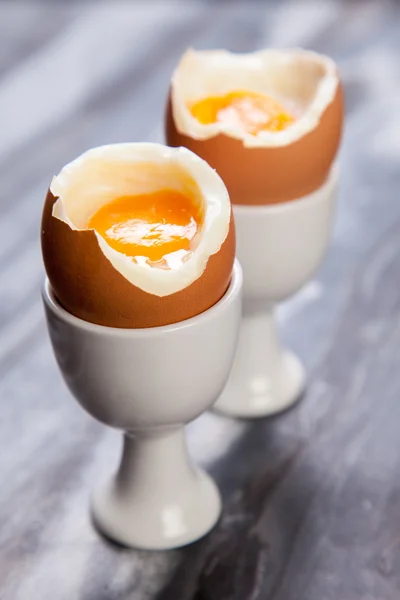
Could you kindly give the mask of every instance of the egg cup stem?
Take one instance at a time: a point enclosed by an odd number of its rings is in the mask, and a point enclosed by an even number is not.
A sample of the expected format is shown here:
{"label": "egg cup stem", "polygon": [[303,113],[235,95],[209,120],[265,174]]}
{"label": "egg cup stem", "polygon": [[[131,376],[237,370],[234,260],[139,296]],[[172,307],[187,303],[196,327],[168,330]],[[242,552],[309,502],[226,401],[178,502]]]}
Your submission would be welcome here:
{"label": "egg cup stem", "polygon": [[95,491],[92,500],[92,512],[95,524],[104,535],[123,543],[156,549],[170,546],[171,540],[179,539],[181,545],[199,538],[214,525],[220,515],[221,505],[219,493],[212,479],[203,471],[193,466],[188,454],[183,426],[170,427],[124,434],[123,451],[119,469],[116,475]]}
{"label": "egg cup stem", "polygon": [[244,304],[244,310],[238,348],[229,384],[215,406],[216,411],[226,414],[239,417],[261,417],[276,413],[286,409],[298,400],[304,387],[305,381],[305,375],[304,370],[298,358],[292,353],[284,349],[278,334],[274,308],[260,301],[246,300]]}

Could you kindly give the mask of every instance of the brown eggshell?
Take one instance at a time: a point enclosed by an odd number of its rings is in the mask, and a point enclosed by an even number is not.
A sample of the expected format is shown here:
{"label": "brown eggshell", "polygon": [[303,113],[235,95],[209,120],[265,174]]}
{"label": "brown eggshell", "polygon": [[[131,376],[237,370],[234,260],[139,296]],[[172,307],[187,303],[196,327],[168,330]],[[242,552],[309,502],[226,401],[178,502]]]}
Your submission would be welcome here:
{"label": "brown eggshell", "polygon": [[191,150],[209,163],[219,174],[227,187],[232,203],[246,205],[260,205],[288,201],[304,196],[318,189],[325,181],[338,150],[341,138],[344,109],[342,88],[339,84],[335,97],[323,114],[318,125],[307,134],[287,146],[278,147],[250,148],[244,146],[242,141],[222,134],[205,140],[197,140],[182,134],[177,130],[173,116],[171,94],[168,101],[165,121],[167,145],[175,147],[184,146]]}
{"label": "brown eggshell", "polygon": [[193,317],[208,309],[221,299],[229,286],[235,254],[235,228],[232,214],[228,234],[219,251],[210,257],[205,270],[201,276],[188,287],[176,293],[162,297],[150,294],[133,285],[116,270],[101,251],[94,232],[89,230],[77,231],[70,228],[68,224],[52,216],[52,208],[56,199],[49,190],[45,203],[42,220],[42,252],[46,272],[55,294],[61,305],[72,314],[84,320],[101,325],[122,328],[146,328],[167,325]]}

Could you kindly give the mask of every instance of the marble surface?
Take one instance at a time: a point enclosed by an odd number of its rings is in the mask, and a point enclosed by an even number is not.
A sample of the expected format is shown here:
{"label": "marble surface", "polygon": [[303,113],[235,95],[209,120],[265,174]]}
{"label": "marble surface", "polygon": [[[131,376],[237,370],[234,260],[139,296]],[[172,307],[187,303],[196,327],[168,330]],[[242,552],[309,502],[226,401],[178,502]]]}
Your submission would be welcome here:
{"label": "marble surface", "polygon": [[[389,0],[352,1],[290,0],[271,2],[174,2],[170,1],[42,2],[0,1],[0,579],[1,600],[333,600],[397,600],[400,596],[400,176],[400,4]],[[225,507],[221,522],[209,537],[179,552],[151,553],[123,550],[103,540],[91,527],[87,509],[89,492],[102,473],[115,467],[120,449],[120,436],[96,423],[72,401],[58,373],[46,334],[39,292],[43,276],[38,237],[43,199],[51,178],[63,164],[91,146],[114,141],[162,139],[162,112],[170,74],[178,58],[188,45],[247,51],[267,45],[301,45],[331,54],[339,62],[347,98],[347,124],[341,157],[342,180],[335,232],[327,259],[314,280],[278,312],[285,340],[303,358],[309,373],[308,389],[301,403],[285,415],[255,422],[237,421],[207,414],[189,426],[189,445],[194,458],[214,475],[224,495]]]}

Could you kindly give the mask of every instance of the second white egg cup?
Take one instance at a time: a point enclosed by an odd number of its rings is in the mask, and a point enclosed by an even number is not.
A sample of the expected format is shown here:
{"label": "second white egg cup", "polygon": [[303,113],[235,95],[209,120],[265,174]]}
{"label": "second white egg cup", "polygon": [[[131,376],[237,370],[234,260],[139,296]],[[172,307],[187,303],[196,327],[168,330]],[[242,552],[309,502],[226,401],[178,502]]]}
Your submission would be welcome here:
{"label": "second white egg cup", "polygon": [[338,180],[338,169],[335,165],[324,185],[310,195],[288,202],[263,206],[234,205],[237,241],[237,255],[242,265],[244,277],[244,299],[243,318],[236,357],[228,384],[215,406],[219,412],[236,417],[262,417],[283,411],[296,402],[302,393],[305,383],[305,374],[302,364],[294,354],[283,347],[278,336],[274,311],[275,305],[293,295],[311,278],[323,259],[330,239]]}
{"label": "second white egg cup", "polygon": [[93,521],[105,535],[124,545],[146,549],[166,549],[185,545],[205,535],[218,520],[221,509],[220,495],[214,482],[206,473],[192,464],[186,447],[184,425],[198,416],[213,404],[226,383],[234,358],[241,316],[242,271],[236,260],[230,286],[222,299],[207,311],[193,318],[173,325],[144,329],[118,329],[94,325],[71,315],[58,304],[47,280],[44,287],[43,296],[49,332],[56,359],[67,385],[81,405],[97,420],[125,431],[122,458],[118,471],[94,492],[92,502]]}

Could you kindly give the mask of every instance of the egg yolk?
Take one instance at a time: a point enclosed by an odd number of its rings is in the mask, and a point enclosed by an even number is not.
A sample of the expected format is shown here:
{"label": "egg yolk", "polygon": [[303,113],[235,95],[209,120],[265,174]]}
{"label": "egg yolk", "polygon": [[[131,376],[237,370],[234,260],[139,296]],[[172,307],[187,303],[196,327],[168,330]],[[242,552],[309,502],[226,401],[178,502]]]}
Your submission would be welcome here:
{"label": "egg yolk", "polygon": [[189,107],[192,114],[199,122],[206,125],[219,122],[235,126],[250,134],[255,135],[262,131],[282,131],[296,120],[279,102],[267,95],[246,91],[233,91],[223,96],[209,97],[195,102]]}
{"label": "egg yolk", "polygon": [[[119,197],[99,209],[90,219],[88,227],[94,229],[105,239],[109,246],[121,253],[134,258],[139,257],[144,257],[152,262],[162,261],[171,254],[181,262],[192,249],[193,240],[201,225],[201,213],[200,208],[195,206],[192,200],[179,192],[174,190],[163,190],[148,194]],[[172,266],[167,262],[166,266]]]}

